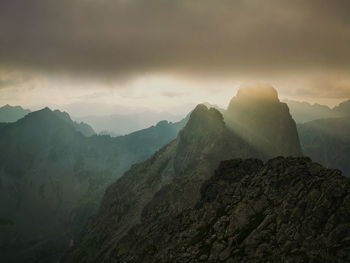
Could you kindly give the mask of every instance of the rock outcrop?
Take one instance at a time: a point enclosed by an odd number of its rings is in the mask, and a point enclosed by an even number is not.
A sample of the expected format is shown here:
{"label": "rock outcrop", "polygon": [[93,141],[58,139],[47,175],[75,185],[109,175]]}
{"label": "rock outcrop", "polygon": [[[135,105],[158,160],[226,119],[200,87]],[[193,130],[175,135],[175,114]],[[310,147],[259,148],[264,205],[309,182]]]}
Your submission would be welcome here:
{"label": "rock outcrop", "polygon": [[[209,109],[203,105],[198,105],[191,115],[187,124],[174,141],[164,147],[148,160],[142,163],[135,165],[121,178],[107,189],[97,216],[84,230],[80,239],[77,244],[77,248],[70,252],[68,262],[111,262],[111,257],[116,251],[120,251],[124,245],[123,237],[130,235],[130,231],[143,220],[160,220],[175,215],[187,208],[193,207],[200,195],[200,187],[203,182],[208,179],[221,160],[234,158],[255,156],[259,154],[225,126],[221,113],[213,108]],[[146,211],[157,211],[157,213],[150,213]]]}
{"label": "rock outcrop", "polygon": [[269,86],[265,87],[248,87],[239,89],[237,96],[232,99],[224,115],[227,126],[240,136],[244,140],[251,145],[264,154],[266,158],[272,158],[278,156],[302,156],[302,152],[295,123],[291,116],[287,105],[279,101],[277,91],[272,87]]}
{"label": "rock outcrop", "polygon": [[[307,158],[277,157],[265,163],[256,159],[238,159],[222,162],[211,178],[201,185],[201,194],[195,206],[170,216],[164,216],[164,207],[149,205],[144,208],[141,219],[106,257],[94,262],[133,262],[137,263],[176,262],[279,262],[350,262],[350,180],[341,175],[340,171],[327,169]],[[85,262],[77,260],[74,262]]]}
{"label": "rock outcrop", "polygon": [[225,122],[221,113],[213,108],[208,109],[205,105],[198,105],[191,114],[185,127],[179,134],[177,139],[165,146],[150,159],[140,164],[135,165],[116,182],[108,188],[102,201],[98,215],[85,228],[76,246],[66,257],[67,262],[111,262],[112,258],[117,258],[130,248],[125,247],[125,239],[132,237],[134,228],[143,222],[155,222],[159,223],[175,216],[185,210],[194,206],[200,195],[200,185],[209,178],[220,161],[235,158],[244,158],[255,157],[265,159],[279,155],[302,155],[295,124],[288,111],[288,107],[284,104],[279,102],[277,92],[272,88],[261,89],[242,89],[232,101],[229,108],[225,113]]}

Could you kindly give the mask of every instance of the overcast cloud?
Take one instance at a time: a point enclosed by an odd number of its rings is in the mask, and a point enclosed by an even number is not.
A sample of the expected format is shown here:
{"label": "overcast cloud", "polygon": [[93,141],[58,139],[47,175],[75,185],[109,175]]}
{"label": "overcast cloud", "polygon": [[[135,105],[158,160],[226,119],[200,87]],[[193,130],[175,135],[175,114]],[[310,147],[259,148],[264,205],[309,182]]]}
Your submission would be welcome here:
{"label": "overcast cloud", "polygon": [[[174,0],[0,0],[0,68],[49,74],[56,73],[103,78],[127,79],[144,74],[164,73],[189,77],[194,79],[213,78],[243,78],[281,75],[285,76],[298,74],[304,78],[309,75],[337,75],[336,80],[342,84],[333,83],[334,77],[327,80],[341,98],[349,96],[350,84],[350,1],[343,0]],[[303,89],[299,92],[330,92],[325,88],[317,85],[318,79],[313,79],[307,90]]]}

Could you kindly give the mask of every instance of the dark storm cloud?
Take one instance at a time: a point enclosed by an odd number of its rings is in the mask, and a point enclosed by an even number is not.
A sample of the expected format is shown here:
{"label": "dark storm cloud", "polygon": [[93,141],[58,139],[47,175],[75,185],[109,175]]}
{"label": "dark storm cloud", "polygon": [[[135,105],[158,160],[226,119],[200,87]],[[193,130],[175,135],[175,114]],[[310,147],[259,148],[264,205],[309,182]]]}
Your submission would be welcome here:
{"label": "dark storm cloud", "polygon": [[270,72],[289,72],[311,70],[335,70],[350,71],[350,8],[349,1],[324,0],[176,0],[11,0],[0,0],[0,66],[41,71],[51,71],[68,73],[109,74],[121,77],[144,73],[165,71],[193,76],[230,75],[234,73],[255,74]]}

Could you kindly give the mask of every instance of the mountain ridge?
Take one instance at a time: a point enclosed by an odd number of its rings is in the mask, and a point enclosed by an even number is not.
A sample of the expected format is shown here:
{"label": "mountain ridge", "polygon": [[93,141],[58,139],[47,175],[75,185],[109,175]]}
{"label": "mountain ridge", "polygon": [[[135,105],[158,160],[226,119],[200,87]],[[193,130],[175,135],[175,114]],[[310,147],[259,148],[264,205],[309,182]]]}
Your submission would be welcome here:
{"label": "mountain ridge", "polygon": [[221,162],[215,173],[201,185],[201,194],[194,208],[184,210],[178,214],[164,219],[144,220],[123,239],[122,247],[114,251],[108,258],[114,262],[146,263],[161,262],[343,262],[350,260],[349,230],[350,218],[350,179],[346,178],[337,170],[327,169],[305,157],[278,157],[265,162],[255,159],[235,159]]}
{"label": "mountain ridge", "polygon": [[22,108],[21,106],[12,106],[8,104],[4,105],[5,106],[0,107],[0,122],[6,122],[4,123],[10,122],[14,122],[21,118],[22,118],[26,115],[31,112],[30,110]]}
{"label": "mountain ridge", "polygon": [[[47,262],[47,258],[37,258],[41,254],[52,254],[52,260],[68,246],[70,238],[75,236],[89,216],[97,211],[99,201],[107,185],[118,177],[133,164],[145,160],[163,145],[171,141],[182,127],[183,123],[165,123],[124,136],[113,138],[109,136],[99,136],[95,135],[87,137],[77,130],[76,125],[70,118],[68,114],[46,108],[39,111],[31,113],[14,123],[8,123],[0,128],[0,222],[13,222],[5,227],[1,224],[0,233],[0,248],[1,260],[7,261],[2,257],[18,257],[27,262]],[[16,242],[12,239],[16,236]]]}

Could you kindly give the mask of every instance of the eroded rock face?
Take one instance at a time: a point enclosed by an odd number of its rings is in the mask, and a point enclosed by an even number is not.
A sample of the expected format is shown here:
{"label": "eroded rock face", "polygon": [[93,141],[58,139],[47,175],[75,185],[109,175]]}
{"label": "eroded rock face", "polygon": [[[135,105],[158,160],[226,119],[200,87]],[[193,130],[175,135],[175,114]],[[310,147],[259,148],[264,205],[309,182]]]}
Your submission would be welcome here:
{"label": "eroded rock face", "polygon": [[130,236],[130,231],[144,220],[157,222],[163,218],[169,218],[186,209],[194,206],[200,195],[200,185],[209,178],[221,160],[242,157],[256,156],[260,155],[225,126],[221,113],[215,109],[209,109],[203,105],[199,105],[192,113],[187,124],[174,141],[164,147],[148,160],[142,163],[135,165],[121,178],[108,188],[102,202],[98,216],[85,229],[76,247],[68,256],[68,262],[110,262],[116,251],[123,251],[124,243],[123,237]]}
{"label": "eroded rock face", "polygon": [[228,127],[235,132],[244,140],[249,144],[265,155],[267,159],[279,156],[302,156],[302,152],[295,123],[290,114],[287,104],[283,103],[279,101],[277,91],[272,87],[257,87],[241,88],[238,92],[236,97],[232,99],[224,115],[225,121]]}
{"label": "eroded rock face", "polygon": [[[341,175],[340,171],[327,169],[307,158],[287,158],[279,157],[268,161],[266,164],[256,159],[238,159],[222,162],[214,175],[201,186],[201,195],[195,207],[187,209],[175,215],[164,217],[142,217],[140,224],[134,226],[104,262],[350,262],[350,180]],[[160,207],[145,207],[143,214],[163,215]]]}

